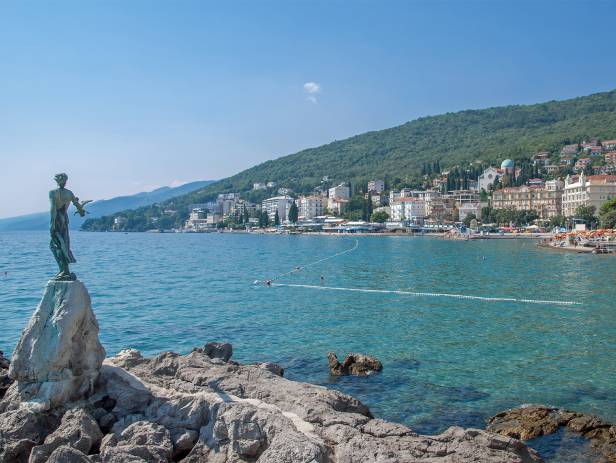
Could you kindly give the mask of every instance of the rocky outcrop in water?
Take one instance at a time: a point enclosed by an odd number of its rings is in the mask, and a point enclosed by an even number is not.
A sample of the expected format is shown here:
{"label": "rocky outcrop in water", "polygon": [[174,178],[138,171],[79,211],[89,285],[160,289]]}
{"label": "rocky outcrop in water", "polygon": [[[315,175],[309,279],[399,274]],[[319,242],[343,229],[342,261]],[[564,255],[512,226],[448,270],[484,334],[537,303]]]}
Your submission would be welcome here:
{"label": "rocky outcrop in water", "polygon": [[342,363],[340,363],[335,353],[331,352],[328,355],[328,362],[330,373],[335,376],[351,375],[362,376],[368,375],[382,370],[382,363],[377,359],[371,356],[357,353],[351,353],[347,355]]}
{"label": "rocky outcrop in water", "polygon": [[105,356],[105,352],[98,338],[98,325],[91,307],[90,297],[84,285],[78,281],[52,281],[47,284],[42,300],[24,331],[13,353],[8,375],[18,383],[18,387],[12,390],[13,394],[10,400],[18,400],[43,409],[48,409],[83,397],[92,392]]}
{"label": "rocky outcrop in water", "polygon": [[616,425],[607,423],[592,415],[539,405],[529,405],[512,409],[498,414],[489,420],[487,429],[502,435],[522,440],[527,440],[554,433],[563,427],[582,436],[590,441],[593,447],[600,454],[596,458],[595,462],[616,462]]}
{"label": "rocky outcrop in water", "polygon": [[4,353],[0,350],[0,400],[4,397],[6,391],[10,385],[13,381],[9,376],[9,371],[10,361],[4,357]]}
{"label": "rocky outcrop in water", "polygon": [[123,463],[128,462],[168,462],[172,461],[229,463],[234,462],[288,463],[413,462],[539,462],[539,458],[516,439],[481,430],[454,427],[437,436],[421,436],[404,426],[373,418],[367,407],[354,398],[323,387],[287,380],[260,365],[242,365],[213,358],[197,350],[184,356],[169,352],[145,359],[138,351],[128,350],[104,361],[96,388],[88,398],[54,407],[44,411],[21,407],[13,383],[8,394],[0,403],[0,463],[34,461]]}

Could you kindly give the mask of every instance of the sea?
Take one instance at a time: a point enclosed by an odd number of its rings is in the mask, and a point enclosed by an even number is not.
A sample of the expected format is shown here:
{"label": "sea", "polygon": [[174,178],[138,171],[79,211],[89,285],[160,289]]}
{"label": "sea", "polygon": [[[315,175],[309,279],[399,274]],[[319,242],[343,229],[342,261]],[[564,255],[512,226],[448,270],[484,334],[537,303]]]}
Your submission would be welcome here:
{"label": "sea", "polygon": [[[431,237],[342,235],[332,236],[235,234],[117,233],[73,232],[71,245],[78,262],[71,267],[90,292],[100,327],[100,338],[109,356],[130,347],[152,356],[164,351],[186,353],[210,341],[232,342],[236,361],[245,362],[269,361],[282,365],[288,378],[334,388],[362,400],[377,417],[406,424],[418,433],[439,433],[452,425],[485,428],[487,418],[508,408],[530,403],[546,404],[594,414],[616,422],[616,261],[613,257],[560,252],[537,247],[532,239],[453,241]],[[9,356],[41,296],[46,282],[57,271],[45,232],[0,233],[0,348]],[[383,372],[369,377],[333,377],[328,374],[327,354],[334,351],[341,360],[349,351],[370,354],[383,361]],[[548,461],[589,461],[578,449],[585,446],[582,440],[565,432],[532,443]]]}

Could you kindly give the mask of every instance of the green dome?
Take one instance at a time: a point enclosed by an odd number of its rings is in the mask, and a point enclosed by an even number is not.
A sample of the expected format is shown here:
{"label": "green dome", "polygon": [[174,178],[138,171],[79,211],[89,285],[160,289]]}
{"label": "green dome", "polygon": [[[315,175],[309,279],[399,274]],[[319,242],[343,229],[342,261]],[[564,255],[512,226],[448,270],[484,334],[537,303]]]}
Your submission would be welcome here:
{"label": "green dome", "polygon": [[501,169],[512,168],[516,167],[514,161],[510,159],[505,159],[501,164]]}

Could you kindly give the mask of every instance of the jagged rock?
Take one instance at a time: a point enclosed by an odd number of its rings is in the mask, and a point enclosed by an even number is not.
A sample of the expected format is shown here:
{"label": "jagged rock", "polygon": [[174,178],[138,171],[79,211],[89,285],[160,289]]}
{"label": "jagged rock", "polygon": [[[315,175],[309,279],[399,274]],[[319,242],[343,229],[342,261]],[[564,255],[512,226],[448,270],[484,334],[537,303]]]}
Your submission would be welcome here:
{"label": "jagged rock", "polygon": [[27,462],[31,449],[37,445],[42,443],[46,435],[57,426],[57,419],[52,415],[36,413],[26,408],[11,410],[0,414],[0,463],[12,463]]}
{"label": "jagged rock", "polygon": [[68,401],[82,398],[91,392],[98,377],[100,368],[105,356],[105,352],[98,338],[98,324],[91,308],[90,297],[84,285],[78,281],[50,281],[46,288],[41,302],[21,336],[13,355],[9,370],[10,377],[18,382],[18,396],[20,400],[38,404],[39,409],[44,410],[61,405]]}
{"label": "jagged rock", "polygon": [[233,349],[231,343],[209,342],[203,347],[203,353],[212,359],[217,358],[221,359],[225,362],[229,361],[233,353]]}
{"label": "jagged rock", "polygon": [[56,449],[63,446],[69,446],[82,452],[87,455],[92,450],[98,447],[102,438],[102,434],[95,420],[83,409],[71,409],[66,412],[63,417],[59,427],[51,434],[46,437],[43,444],[33,448],[30,457],[29,463],[45,463]]}
{"label": "jagged rock", "polygon": [[[444,463],[536,463],[541,459],[518,440],[486,431],[453,427],[438,436],[421,436],[404,426],[373,418],[368,408],[359,401],[342,393],[322,387],[288,380],[259,365],[241,365],[210,357],[197,350],[187,355],[164,353],[154,358],[145,358],[136,351],[126,351],[104,362],[95,394],[77,404],[69,403],[42,413],[34,413],[31,409],[0,411],[0,463],[27,462],[29,458],[36,463],[48,456],[52,462],[131,463],[184,461],[188,462],[237,463],[249,461],[264,463],[405,463],[409,462]],[[99,447],[95,418],[111,432],[102,438]],[[587,430],[594,425],[589,421],[577,421],[575,425]],[[52,423],[53,417],[63,413],[62,424]]]}
{"label": "jagged rock", "polygon": [[377,359],[367,355],[355,353],[351,353],[347,355],[342,363],[340,363],[335,353],[331,352],[328,355],[328,363],[331,374],[336,376],[347,375],[353,375],[362,376],[371,374],[382,370],[382,363]]}
{"label": "jagged rock", "polygon": [[616,462],[616,425],[605,422],[595,416],[542,405],[527,405],[517,408],[511,409],[496,415],[489,420],[487,429],[492,432],[522,440],[527,440],[554,433],[561,427],[565,426],[571,431],[579,434],[589,440],[592,446],[601,454],[600,461]]}
{"label": "jagged rock", "polygon": [[4,353],[0,349],[0,400],[3,398],[6,392],[13,381],[9,376],[9,372],[10,362],[7,358],[4,357]]}
{"label": "jagged rock", "polygon": [[149,462],[167,462],[171,460],[173,447],[169,431],[164,427],[154,423],[143,421],[139,421],[130,425],[118,435],[115,434],[103,440],[100,453],[102,462],[105,463],[119,461],[133,461],[132,457],[136,457]]}
{"label": "jagged rock", "polygon": [[282,377],[284,374],[284,369],[279,365],[275,363],[265,362],[260,362],[253,365],[255,365],[268,371],[269,371],[274,374]]}
{"label": "jagged rock", "polygon": [[46,461],[48,463],[92,463],[92,461],[87,455],[80,451],[72,447],[68,446],[62,446],[53,451],[53,452]]}

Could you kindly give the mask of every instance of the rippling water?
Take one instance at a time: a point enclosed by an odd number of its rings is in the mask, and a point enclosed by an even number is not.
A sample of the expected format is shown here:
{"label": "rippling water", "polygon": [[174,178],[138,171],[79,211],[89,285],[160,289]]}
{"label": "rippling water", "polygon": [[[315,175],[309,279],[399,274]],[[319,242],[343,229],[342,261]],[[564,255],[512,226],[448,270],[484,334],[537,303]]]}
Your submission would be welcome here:
{"label": "rippling water", "polygon": [[[362,399],[380,417],[404,423],[421,432],[438,432],[451,425],[484,427],[486,417],[511,406],[533,402],[572,408],[616,421],[616,259],[609,256],[567,254],[536,248],[531,241],[496,240],[463,242],[411,237],[360,237],[357,250],[279,280],[287,283],[319,285],[322,273],[328,286],[395,290],[548,300],[579,301],[581,305],[532,304],[390,294],[316,290],[307,288],[254,286],[252,281],[273,276],[352,247],[354,237],[275,236],[216,234],[96,234],[73,233],[73,246],[78,262],[72,267],[90,291],[108,355],[130,346],[151,355],[167,349],[182,353],[211,339],[232,342],[237,361],[271,361],[281,363],[288,377],[334,387]],[[41,295],[44,284],[56,270],[45,233],[0,233],[0,349],[10,353]],[[326,354],[334,350],[340,357],[351,350],[374,354],[384,363],[384,373],[372,377],[332,379],[327,373]]]}

